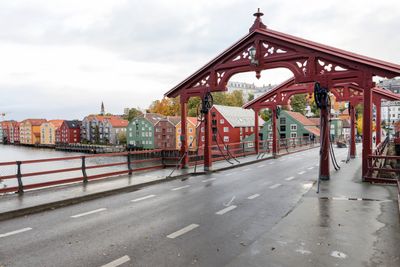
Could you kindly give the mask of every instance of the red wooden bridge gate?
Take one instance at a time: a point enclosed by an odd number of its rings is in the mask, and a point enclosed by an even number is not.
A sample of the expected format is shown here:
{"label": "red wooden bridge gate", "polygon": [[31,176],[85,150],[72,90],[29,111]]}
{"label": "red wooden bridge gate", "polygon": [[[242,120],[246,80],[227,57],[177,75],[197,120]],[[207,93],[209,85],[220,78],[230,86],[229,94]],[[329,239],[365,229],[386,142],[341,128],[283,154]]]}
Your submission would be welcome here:
{"label": "red wooden bridge gate", "polygon": [[[203,99],[211,92],[227,91],[227,83],[234,74],[245,72],[254,71],[258,79],[262,70],[277,68],[287,68],[293,73],[293,77],[270,92],[243,106],[254,109],[256,115],[261,108],[270,108],[274,114],[278,105],[286,105],[292,95],[302,93],[313,93],[316,82],[322,88],[334,95],[338,101],[349,101],[352,125],[351,156],[355,156],[354,128],[355,120],[354,106],[361,102],[364,108],[363,122],[362,179],[367,181],[368,165],[368,158],[372,153],[372,108],[374,103],[377,108],[377,136],[376,141],[380,143],[380,103],[382,99],[393,100],[400,99],[398,95],[376,87],[373,81],[374,76],[393,78],[400,75],[400,65],[395,64],[367,57],[328,46],[269,29],[261,20],[263,14],[259,10],[254,14],[256,18],[247,35],[241,39],[164,95],[168,97],[180,97],[181,105],[181,120],[186,122],[187,110],[187,103],[190,97],[199,97]],[[322,153],[320,165],[320,178],[329,180],[329,107],[323,106],[321,110],[321,139]],[[212,136],[211,113],[204,114],[205,132],[204,163],[205,170],[210,170],[212,166]],[[187,130],[182,126],[181,138],[182,142],[181,152],[183,168],[188,164]],[[273,131],[273,152],[276,153],[277,139],[276,131]],[[258,132],[255,136],[256,149],[258,152]],[[277,120],[273,119],[274,126]]]}

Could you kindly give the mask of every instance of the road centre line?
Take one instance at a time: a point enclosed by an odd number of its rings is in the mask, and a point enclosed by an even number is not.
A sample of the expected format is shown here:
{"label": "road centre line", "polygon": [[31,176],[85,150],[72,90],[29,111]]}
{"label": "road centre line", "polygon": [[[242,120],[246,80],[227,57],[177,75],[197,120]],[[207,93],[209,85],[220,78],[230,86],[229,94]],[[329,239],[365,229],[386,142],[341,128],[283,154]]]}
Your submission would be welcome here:
{"label": "road centre line", "polygon": [[25,232],[33,229],[29,227],[25,227],[27,228],[24,228],[17,230],[2,234],[0,234],[0,238],[9,236]]}
{"label": "road centre line", "polygon": [[238,206],[234,205],[230,205],[232,206],[229,206],[215,213],[218,215],[222,215],[236,208]]}
{"label": "road centre line", "polygon": [[92,214],[104,211],[107,209],[105,208],[102,208],[98,209],[87,212],[79,214],[77,214],[70,217],[72,218],[76,218]]}
{"label": "road centre line", "polygon": [[130,257],[126,255],[113,261],[107,264],[100,266],[103,267],[116,267],[121,265],[129,261],[130,261]]}
{"label": "road centre line", "polygon": [[256,194],[252,195],[246,198],[250,199],[248,200],[254,199],[260,196],[260,194]]}
{"label": "road centre line", "polygon": [[191,224],[175,232],[168,235],[167,234],[167,238],[174,239],[177,237],[178,237],[198,227],[200,225],[196,224]]}
{"label": "road centre line", "polygon": [[173,191],[179,190],[190,187],[190,185],[186,185],[184,186],[179,187],[175,188],[170,189]]}
{"label": "road centre line", "polygon": [[293,176],[289,177],[284,179],[287,181],[290,181],[296,178]]}
{"label": "road centre line", "polygon": [[301,175],[307,172],[305,171],[301,171],[297,174]]}
{"label": "road centre line", "polygon": [[275,189],[279,187],[280,186],[282,185],[278,183],[279,184],[275,184],[269,187],[271,189]]}
{"label": "road centre line", "polygon": [[216,180],[216,178],[208,178],[210,179],[205,179],[201,181],[203,182],[207,182]]}
{"label": "road centre line", "polygon": [[139,198],[131,200],[132,202],[136,202],[147,199],[155,197],[157,195],[149,195]]}
{"label": "road centre line", "polygon": [[309,167],[306,169],[311,170],[315,167]]}

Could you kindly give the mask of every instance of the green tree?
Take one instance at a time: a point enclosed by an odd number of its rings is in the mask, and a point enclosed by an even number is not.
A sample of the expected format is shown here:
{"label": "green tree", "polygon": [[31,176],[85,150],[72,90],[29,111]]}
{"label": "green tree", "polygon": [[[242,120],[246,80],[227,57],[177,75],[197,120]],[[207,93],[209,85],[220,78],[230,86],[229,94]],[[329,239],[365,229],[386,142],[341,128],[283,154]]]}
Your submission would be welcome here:
{"label": "green tree", "polygon": [[124,114],[123,117],[123,119],[130,121],[134,118],[135,118],[143,114],[142,111],[139,110],[139,108],[130,108],[128,112],[128,114]]}
{"label": "green tree", "polygon": [[272,112],[270,109],[264,109],[260,111],[260,117],[265,121],[267,121],[271,118]]}
{"label": "green tree", "polygon": [[126,133],[124,132],[119,132],[117,136],[118,140],[118,144],[126,144],[127,142]]}
{"label": "green tree", "polygon": [[291,107],[293,111],[298,112],[304,115],[306,114],[307,96],[307,94],[297,94],[293,96],[292,95],[290,102]]}
{"label": "green tree", "polygon": [[254,96],[255,98],[254,94],[250,93],[249,92],[248,99],[247,99],[250,103],[250,101],[254,100]]}

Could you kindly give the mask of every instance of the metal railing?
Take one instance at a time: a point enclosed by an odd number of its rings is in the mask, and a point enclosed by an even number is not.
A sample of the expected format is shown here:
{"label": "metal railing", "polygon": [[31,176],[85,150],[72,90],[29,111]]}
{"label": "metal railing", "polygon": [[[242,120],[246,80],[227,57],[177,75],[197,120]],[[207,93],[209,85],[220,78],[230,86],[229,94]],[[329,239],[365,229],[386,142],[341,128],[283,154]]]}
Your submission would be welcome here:
{"label": "metal railing", "polygon": [[[163,161],[162,150],[148,150],[146,151],[140,151],[87,155],[66,157],[6,162],[0,162],[0,168],[5,167],[15,167],[15,173],[0,176],[0,179],[4,181],[12,180],[16,181],[16,186],[8,186],[0,189],[0,193],[6,193],[15,192],[23,194],[24,190],[47,187],[57,185],[75,183],[86,183],[92,180],[108,177],[126,174],[130,175],[134,172],[155,169],[164,168],[165,166]],[[47,163],[55,163],[57,168],[51,168]],[[28,169],[32,164],[36,166],[29,171],[24,171],[24,169]],[[69,166],[65,168],[58,168],[58,165]],[[56,177],[50,177],[56,173]],[[45,177],[40,179],[37,177]]]}

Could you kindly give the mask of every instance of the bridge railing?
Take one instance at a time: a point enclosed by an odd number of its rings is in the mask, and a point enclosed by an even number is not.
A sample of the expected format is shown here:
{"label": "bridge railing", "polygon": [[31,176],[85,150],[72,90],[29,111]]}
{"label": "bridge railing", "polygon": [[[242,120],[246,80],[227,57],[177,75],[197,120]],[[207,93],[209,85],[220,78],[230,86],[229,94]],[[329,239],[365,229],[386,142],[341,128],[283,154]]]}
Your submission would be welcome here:
{"label": "bridge railing", "polygon": [[396,168],[397,162],[400,162],[400,156],[391,156],[385,155],[389,144],[389,138],[387,137],[384,141],[379,144],[378,145],[371,155],[368,156],[367,164],[368,170],[366,177],[364,177],[365,180],[371,182],[390,183],[394,184],[399,176],[400,174],[400,169]]}
{"label": "bridge railing", "polygon": [[[0,171],[0,178],[7,186],[0,189],[0,193],[18,192],[22,194],[25,190],[79,182],[86,183],[91,180],[120,175],[125,174],[131,174],[135,172],[153,169],[164,168],[162,150],[148,150],[142,151],[124,152],[101,154],[77,156],[19,161],[5,162],[0,162],[0,170],[4,169],[8,169],[8,173],[4,175],[4,171]],[[13,168],[15,173],[10,173]]]}

